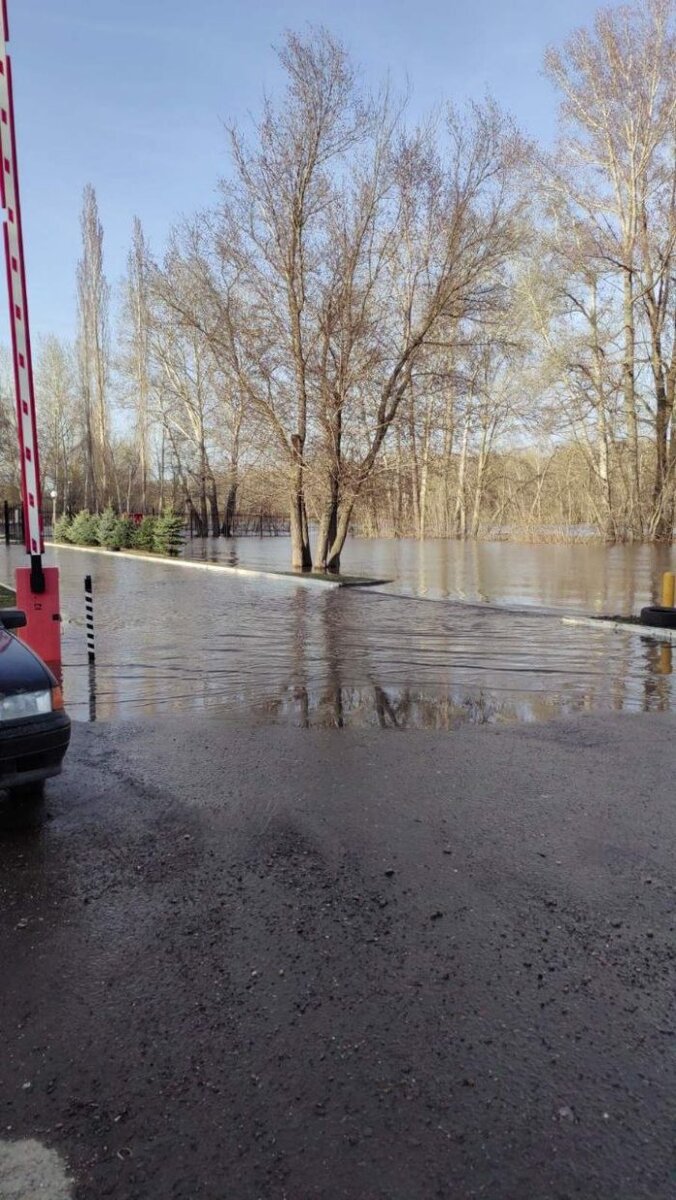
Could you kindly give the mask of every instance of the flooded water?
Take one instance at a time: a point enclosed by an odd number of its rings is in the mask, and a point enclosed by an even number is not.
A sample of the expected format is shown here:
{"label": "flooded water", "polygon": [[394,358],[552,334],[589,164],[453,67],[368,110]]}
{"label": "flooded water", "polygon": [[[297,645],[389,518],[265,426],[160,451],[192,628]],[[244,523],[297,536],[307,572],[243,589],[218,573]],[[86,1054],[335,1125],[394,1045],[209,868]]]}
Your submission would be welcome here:
{"label": "flooded water", "polygon": [[[69,710],[76,719],[106,719],[182,709],[218,708],[228,718],[322,726],[376,725],[401,728],[453,728],[461,723],[544,719],[561,713],[608,710],[670,711],[676,702],[670,648],[632,634],[562,624],[563,613],[630,613],[653,600],[661,573],[674,565],[674,553],[666,548],[497,544],[352,540],[346,549],[343,570],[390,580],[378,589],[347,590],[198,570],[64,549],[48,554],[60,566],[64,623],[64,682]],[[289,545],[283,538],[190,543],[185,555],[239,565],[287,569]],[[89,572],[94,579],[97,661],[91,672],[85,658],[83,578]],[[20,547],[0,550],[0,580],[11,581],[13,566],[25,564]]]}
{"label": "flooded water", "polygon": [[[502,542],[490,543],[462,542],[438,539],[422,542],[412,539],[353,539],[347,543],[341,566],[345,572],[392,580],[383,591],[402,595],[519,607],[549,608],[593,614],[630,613],[651,602],[663,571],[673,569],[676,554],[672,548],[663,546],[606,546],[594,543],[537,545]],[[289,544],[286,538],[248,538],[227,542],[221,539],[195,540],[186,544],[185,557],[242,566],[288,570]]]}

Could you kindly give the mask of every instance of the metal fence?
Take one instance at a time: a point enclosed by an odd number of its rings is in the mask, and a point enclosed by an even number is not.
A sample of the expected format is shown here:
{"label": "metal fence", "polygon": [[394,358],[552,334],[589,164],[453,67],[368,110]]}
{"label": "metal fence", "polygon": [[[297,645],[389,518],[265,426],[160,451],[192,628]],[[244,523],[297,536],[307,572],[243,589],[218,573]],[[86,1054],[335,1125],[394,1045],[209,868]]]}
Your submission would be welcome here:
{"label": "metal fence", "polygon": [[237,514],[233,523],[232,536],[288,536],[290,532],[290,521],[288,517],[266,513],[257,514]]}
{"label": "metal fence", "polygon": [[[263,512],[255,513],[238,513],[231,522],[229,537],[266,537],[289,536],[290,532],[290,519],[285,516]],[[206,536],[210,536],[210,527],[205,531],[202,523],[195,512],[191,512],[186,527],[186,533],[190,539]],[[221,532],[225,535],[225,530],[223,526]]]}
{"label": "metal fence", "polygon": [[[6,544],[18,543],[24,544],[24,532],[23,511],[21,505],[15,505],[5,500],[2,504],[2,535]],[[51,538],[53,532],[52,517],[52,511],[43,509],[42,513],[44,533],[45,538]]]}

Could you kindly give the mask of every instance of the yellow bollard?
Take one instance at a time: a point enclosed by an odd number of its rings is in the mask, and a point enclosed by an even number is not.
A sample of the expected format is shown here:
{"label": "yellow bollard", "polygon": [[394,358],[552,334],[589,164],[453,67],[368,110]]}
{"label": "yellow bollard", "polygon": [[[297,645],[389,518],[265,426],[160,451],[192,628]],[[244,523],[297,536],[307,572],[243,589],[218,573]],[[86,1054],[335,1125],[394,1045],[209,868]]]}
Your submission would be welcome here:
{"label": "yellow bollard", "polygon": [[673,608],[675,601],[675,593],[676,575],[672,572],[664,572],[662,579],[662,598],[661,603],[663,607]]}

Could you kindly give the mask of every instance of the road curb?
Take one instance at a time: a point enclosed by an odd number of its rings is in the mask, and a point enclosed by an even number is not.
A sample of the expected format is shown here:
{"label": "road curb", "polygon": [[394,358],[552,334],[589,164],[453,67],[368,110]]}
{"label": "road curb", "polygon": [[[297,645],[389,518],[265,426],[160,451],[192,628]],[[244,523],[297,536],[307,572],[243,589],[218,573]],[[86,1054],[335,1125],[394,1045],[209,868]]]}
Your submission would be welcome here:
{"label": "road curb", "polygon": [[51,549],[62,551],[72,551],[163,565],[203,570],[226,574],[268,579],[305,586],[313,586],[333,588],[349,588],[374,586],[389,582],[388,580],[351,577],[334,579],[317,575],[305,575],[293,572],[273,571],[268,569],[236,566],[178,558],[171,558],[157,555],[108,550],[101,547],[86,547],[48,541],[44,544]]}
{"label": "road curb", "polygon": [[672,630],[661,627],[600,618],[580,617],[563,617],[561,623],[569,625],[579,625],[604,631],[628,632],[639,636],[672,644],[676,641],[676,630]]}

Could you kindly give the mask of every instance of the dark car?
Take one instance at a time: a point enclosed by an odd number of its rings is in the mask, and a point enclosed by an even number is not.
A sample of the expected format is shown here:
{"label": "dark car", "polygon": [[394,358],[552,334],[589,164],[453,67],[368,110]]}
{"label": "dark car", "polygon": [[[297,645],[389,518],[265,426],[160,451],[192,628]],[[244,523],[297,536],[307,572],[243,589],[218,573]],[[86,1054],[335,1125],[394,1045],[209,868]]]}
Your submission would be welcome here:
{"label": "dark car", "polygon": [[10,632],[27,624],[25,614],[16,609],[0,609],[0,789],[8,790],[14,797],[36,798],[40,796],[46,779],[61,772],[63,758],[70,742],[70,720],[64,710],[61,690],[54,675],[36,654]]}

